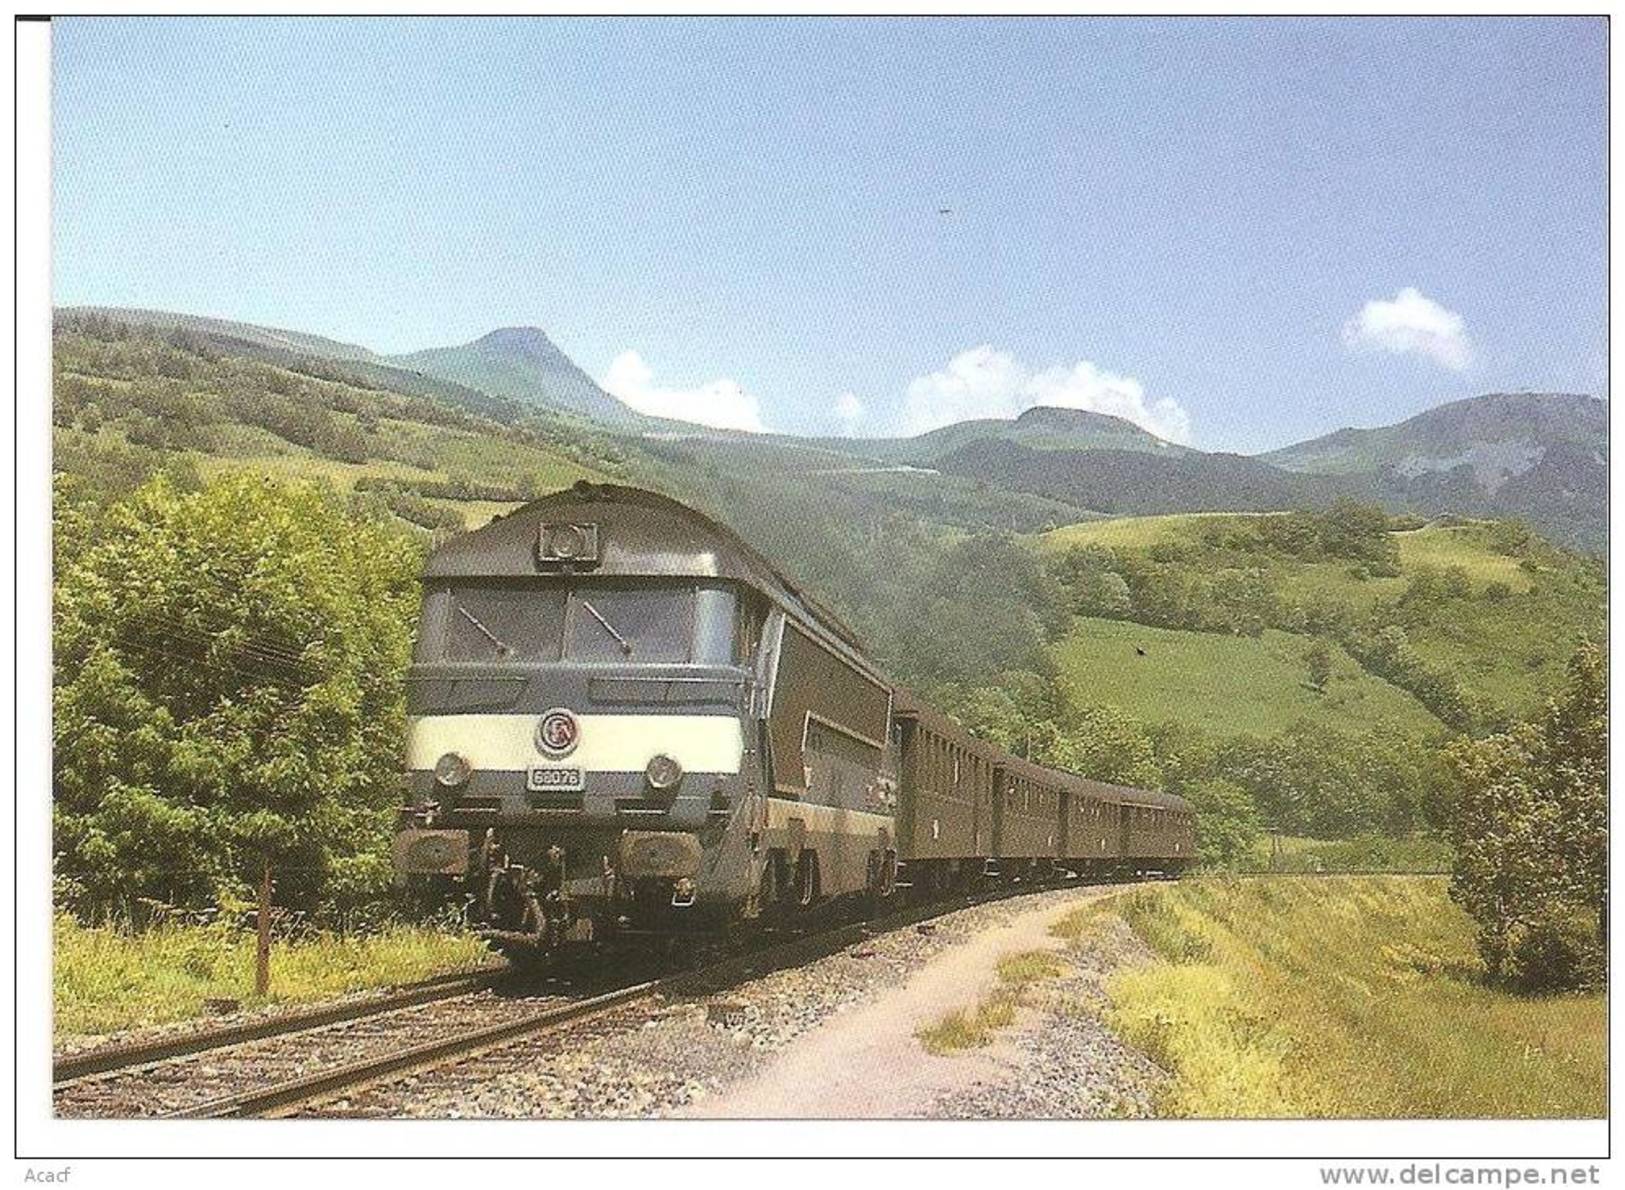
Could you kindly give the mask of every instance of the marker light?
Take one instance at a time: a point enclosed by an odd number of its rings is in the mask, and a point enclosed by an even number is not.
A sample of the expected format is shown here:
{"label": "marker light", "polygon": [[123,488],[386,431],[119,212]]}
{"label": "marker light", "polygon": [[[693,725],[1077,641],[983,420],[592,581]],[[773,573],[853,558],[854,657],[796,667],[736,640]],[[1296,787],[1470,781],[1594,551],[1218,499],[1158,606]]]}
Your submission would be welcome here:
{"label": "marker light", "polygon": [[662,753],[651,758],[646,768],[646,778],[652,788],[662,791],[673,788],[682,778],[683,774],[682,766],[672,756]]}
{"label": "marker light", "polygon": [[452,788],[465,784],[471,773],[471,767],[465,758],[454,752],[448,752],[438,759],[434,768],[435,779],[443,787]]}

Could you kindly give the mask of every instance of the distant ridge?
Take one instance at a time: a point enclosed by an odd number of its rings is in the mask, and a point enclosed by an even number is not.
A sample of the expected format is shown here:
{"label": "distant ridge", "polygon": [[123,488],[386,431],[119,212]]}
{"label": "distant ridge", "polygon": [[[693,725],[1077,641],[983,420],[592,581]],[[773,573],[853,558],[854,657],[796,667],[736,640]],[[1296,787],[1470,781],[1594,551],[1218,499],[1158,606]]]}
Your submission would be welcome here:
{"label": "distant ridge", "polygon": [[425,372],[533,406],[542,405],[564,409],[616,429],[635,429],[644,426],[648,420],[600,388],[592,378],[555,345],[542,329],[528,326],[499,328],[471,342],[455,346],[429,349],[388,357],[395,366]]}
{"label": "distant ridge", "polygon": [[381,358],[365,347],[310,334],[213,317],[139,308],[91,306],[58,307],[59,314],[100,316],[129,325],[145,326],[163,330],[181,330],[210,336],[223,337],[258,346],[295,352],[328,359],[377,362]]}
{"label": "distant ridge", "polygon": [[1260,455],[1261,460],[1290,470],[1323,474],[1391,473],[1407,478],[1469,466],[1485,493],[1493,494],[1504,482],[1533,468],[1549,448],[1561,443],[1597,449],[1606,460],[1608,443],[1607,402],[1586,395],[1553,393],[1494,393],[1444,403],[1393,425],[1367,429],[1345,428],[1331,434]]}
{"label": "distant ridge", "polygon": [[884,438],[826,438],[806,440],[820,445],[890,462],[929,465],[973,443],[989,441],[1011,442],[1039,451],[1123,450],[1173,456],[1190,453],[1189,449],[1166,441],[1126,419],[1112,415],[1067,407],[1033,406],[1014,418],[981,418],[954,423],[910,437]]}
{"label": "distant ridge", "polygon": [[58,318],[100,318],[192,336],[212,348],[295,368],[335,368],[380,387],[445,400],[508,423],[527,415],[552,416],[638,437],[645,451],[705,460],[727,471],[763,466],[839,474],[873,474],[876,468],[939,470],[989,487],[1101,512],[1247,511],[1323,505],[1341,496],[1378,502],[1394,511],[1522,518],[1554,542],[1597,551],[1607,545],[1608,404],[1591,396],[1557,393],[1494,393],[1448,402],[1390,426],[1349,428],[1256,456],[1211,454],[1164,441],[1126,419],[1085,410],[1038,406],[1012,419],[976,418],[905,438],[843,438],[745,434],[641,415],[607,394],[536,326],[502,327],[466,344],[388,356],[325,337],[210,317],[142,309],[84,306],[58,309]]}

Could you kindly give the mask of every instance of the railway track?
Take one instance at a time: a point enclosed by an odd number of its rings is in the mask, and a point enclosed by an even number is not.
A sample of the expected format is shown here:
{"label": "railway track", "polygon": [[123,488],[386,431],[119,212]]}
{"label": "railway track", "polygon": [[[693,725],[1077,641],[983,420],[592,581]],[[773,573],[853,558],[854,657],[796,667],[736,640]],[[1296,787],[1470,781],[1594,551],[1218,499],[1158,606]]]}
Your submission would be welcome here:
{"label": "railway track", "polygon": [[225,1094],[193,1107],[166,1113],[163,1118],[277,1117],[290,1114],[302,1106],[391,1077],[434,1066],[449,1059],[471,1056],[486,1048],[600,1014],[653,997],[661,981],[646,981],[588,998],[537,1010],[512,1020],[481,1026],[372,1058],[363,1058],[340,1066],[289,1079],[264,1087]]}
{"label": "railway track", "polygon": [[[703,997],[788,966],[808,962],[882,933],[915,925],[977,905],[1066,886],[1064,882],[1014,885],[914,906],[872,920],[837,922],[809,933],[793,934],[699,967],[586,994],[525,995],[518,978],[482,975],[480,987],[460,987],[452,980],[405,989],[389,1000],[327,1007],[283,1019],[213,1031],[179,1052],[167,1041],[73,1055],[88,1073],[60,1079],[54,1089],[58,1114],[160,1118],[283,1117],[379,1083],[390,1082],[509,1044],[667,997]],[[124,1065],[106,1065],[123,1055]]]}
{"label": "railway track", "polygon": [[508,973],[504,970],[442,976],[402,986],[380,996],[298,1010],[269,1017],[150,1040],[95,1047],[54,1057],[51,1068],[55,1087],[95,1075],[119,1072],[248,1042],[310,1030],[468,994],[496,986]]}

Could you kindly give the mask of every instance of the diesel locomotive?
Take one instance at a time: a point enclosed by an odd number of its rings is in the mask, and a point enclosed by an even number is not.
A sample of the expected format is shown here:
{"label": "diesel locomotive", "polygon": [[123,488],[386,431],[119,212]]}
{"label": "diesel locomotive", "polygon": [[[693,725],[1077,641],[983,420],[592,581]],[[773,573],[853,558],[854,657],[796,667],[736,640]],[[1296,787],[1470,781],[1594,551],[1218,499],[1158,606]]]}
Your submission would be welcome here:
{"label": "diesel locomotive", "polygon": [[585,483],[529,504],[432,550],[425,563],[421,622],[408,682],[407,800],[393,850],[398,874],[465,899],[471,918],[499,948],[521,953],[639,933],[668,934],[799,912],[834,898],[937,892],[982,881],[1177,873],[1194,858],[1194,814],[1183,799],[1042,767],[982,742],[886,678],[837,618],[722,525],[676,501],[645,490]]}

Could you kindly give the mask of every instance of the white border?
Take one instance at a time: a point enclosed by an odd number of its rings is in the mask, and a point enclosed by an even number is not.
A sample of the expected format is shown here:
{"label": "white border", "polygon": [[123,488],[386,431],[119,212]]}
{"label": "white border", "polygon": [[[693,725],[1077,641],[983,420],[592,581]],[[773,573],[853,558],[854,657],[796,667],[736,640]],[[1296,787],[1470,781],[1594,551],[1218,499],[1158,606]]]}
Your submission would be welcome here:
{"label": "white border", "polygon": [[[13,750],[18,768],[19,1020],[33,1023],[17,1035],[19,1151],[39,1170],[102,1155],[265,1157],[358,1155],[416,1157],[620,1155],[756,1157],[925,1154],[941,1157],[1123,1156],[1370,1157],[1393,1170],[1404,1166],[1383,1159],[1406,1155],[1446,1164],[1544,1166],[1561,1157],[1588,1157],[1606,1152],[1606,1125],[1599,1121],[1147,1122],[516,1122],[180,1122],[60,1121],[49,1118],[49,1029],[37,1026],[49,1017],[49,310],[49,245],[48,25],[17,24],[17,401],[21,411],[16,444],[17,552],[25,582],[18,594],[15,662],[21,696]],[[381,1176],[408,1185],[443,1186],[447,1178],[602,1176],[600,1166],[545,1171],[395,1162],[379,1171],[167,1161],[154,1167],[105,1170],[170,1185],[279,1185],[287,1179]],[[1103,1164],[1080,1174],[1107,1184],[1196,1180],[1257,1186],[1321,1184],[1313,1166],[1337,1162],[1261,1162],[1216,1168],[1162,1161]],[[663,1183],[692,1184],[715,1173],[700,1166],[643,1166]],[[663,11],[656,3],[580,0],[574,11]],[[901,0],[887,6],[894,12],[943,12],[963,4]],[[1482,13],[1484,5],[1433,4],[1435,12]],[[851,11],[850,3],[806,3],[809,11]],[[300,11],[309,5],[273,0],[267,11]],[[389,10],[431,12],[431,6],[407,0]],[[1151,5],[1128,3],[1117,11],[1157,12]],[[1624,576],[1612,573],[1611,611]],[[149,11],[177,11],[178,5],[160,0]],[[1058,1171],[1033,1169],[1016,1176],[1050,1177]],[[1066,11],[1039,0],[1031,11]],[[884,1077],[884,1072],[853,1071],[853,1077]],[[1325,5],[1306,4],[1301,10],[1337,11]],[[101,1172],[93,1163],[75,1181]]]}

